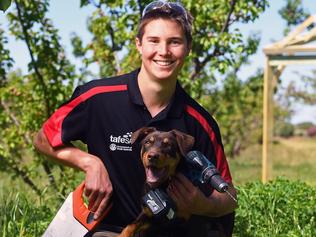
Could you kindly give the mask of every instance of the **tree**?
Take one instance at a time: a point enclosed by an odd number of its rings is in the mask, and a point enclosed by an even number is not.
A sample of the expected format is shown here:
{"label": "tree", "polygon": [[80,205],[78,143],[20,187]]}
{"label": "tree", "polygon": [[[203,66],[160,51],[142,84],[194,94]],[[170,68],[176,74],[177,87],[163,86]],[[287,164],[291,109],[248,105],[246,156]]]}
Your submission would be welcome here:
{"label": "tree", "polygon": [[298,74],[298,76],[302,79],[300,80],[303,84],[303,86],[298,86],[297,83],[293,82],[290,83],[287,88],[286,95],[287,96],[296,100],[304,103],[309,105],[313,105],[316,104],[316,70],[313,70],[311,76],[302,75]]}
{"label": "tree", "polygon": [[284,35],[286,35],[291,31],[291,27],[295,26],[305,21],[310,14],[303,8],[302,1],[300,0],[285,0],[286,2],[285,6],[281,9],[280,8],[279,13],[281,16],[286,22],[287,26],[284,31]]}
{"label": "tree", "polygon": [[243,149],[252,144],[257,144],[260,140],[262,135],[261,131],[262,125],[262,101],[263,95],[262,72],[258,70],[257,75],[251,77],[244,81],[240,81],[234,72],[230,74],[223,83],[222,87],[211,90],[209,95],[205,96],[203,99],[203,103],[206,108],[211,111],[215,118],[220,124],[223,142],[225,145],[225,152],[230,158],[234,158]]}
{"label": "tree", "polygon": [[[3,66],[1,75],[5,84],[0,89],[0,128],[1,126],[0,134],[1,138],[0,145],[1,166],[5,166],[3,170],[15,176],[20,177],[38,194],[43,187],[39,185],[40,183],[49,184],[56,190],[61,190],[65,187],[56,184],[56,174],[52,171],[53,166],[32,149],[32,132],[39,130],[44,120],[48,118],[61,102],[67,98],[73,89],[73,82],[75,77],[74,68],[67,59],[63,49],[59,41],[58,32],[53,26],[51,22],[45,15],[48,10],[48,1],[32,0],[16,0],[13,2],[14,8],[13,12],[8,13],[8,17],[10,24],[10,33],[15,36],[17,40],[23,41],[26,45],[31,59],[28,66],[29,71],[25,76],[18,72],[9,73]],[[38,166],[42,167],[49,183],[34,181],[40,176]],[[1,65],[6,67],[11,66],[12,62],[7,53],[1,59]],[[61,166],[58,179],[62,179],[64,184],[68,182],[64,177],[66,173]],[[1,46],[5,46],[5,40],[3,40]]]}
{"label": "tree", "polygon": [[6,76],[10,69],[13,65],[13,61],[14,62],[10,55],[10,51],[6,48],[6,44],[8,43],[8,40],[6,36],[5,35],[4,31],[0,28],[0,88],[4,86],[6,83]]}

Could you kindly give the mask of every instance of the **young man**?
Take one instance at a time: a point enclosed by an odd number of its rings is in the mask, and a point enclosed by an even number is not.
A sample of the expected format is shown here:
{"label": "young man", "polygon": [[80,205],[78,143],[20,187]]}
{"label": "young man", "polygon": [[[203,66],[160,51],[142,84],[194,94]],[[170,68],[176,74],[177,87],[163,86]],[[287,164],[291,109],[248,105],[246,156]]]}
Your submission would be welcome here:
{"label": "young man", "polygon": [[[111,211],[101,223],[100,228],[114,232],[118,232],[137,217],[140,211],[140,203],[144,180],[144,171],[140,160],[138,148],[131,147],[130,140],[131,133],[142,127],[149,126],[165,131],[176,129],[194,136],[196,140],[194,150],[198,150],[205,154],[218,169],[225,180],[230,184],[229,191],[236,195],[226,159],[224,153],[219,130],[215,121],[202,107],[186,94],[176,80],[186,57],[190,52],[192,40],[191,36],[192,16],[178,3],[156,1],[146,6],[143,13],[136,40],[136,45],[142,60],[141,68],[125,75],[93,81],[77,88],[69,102],[60,107],[45,123],[35,138],[34,144],[37,149],[55,160],[79,169],[85,172],[85,194],[88,198],[90,210],[94,212],[97,219],[109,203],[113,204]],[[183,214],[216,217],[222,216],[233,212],[236,206],[233,200],[225,194],[220,193],[215,190],[207,197],[187,179],[179,173],[169,187],[168,193],[176,203],[178,211]],[[89,154],[71,145],[73,140],[80,140],[87,144]],[[167,233],[163,233],[158,236],[172,236]]]}

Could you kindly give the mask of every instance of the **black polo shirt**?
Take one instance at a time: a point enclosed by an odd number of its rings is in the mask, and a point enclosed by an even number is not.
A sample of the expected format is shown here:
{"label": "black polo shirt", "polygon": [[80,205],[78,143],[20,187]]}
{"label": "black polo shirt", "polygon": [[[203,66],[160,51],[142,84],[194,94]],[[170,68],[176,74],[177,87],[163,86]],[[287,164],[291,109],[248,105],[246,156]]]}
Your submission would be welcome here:
{"label": "black polo shirt", "polygon": [[72,141],[80,140],[86,144],[90,153],[100,158],[106,167],[113,186],[113,206],[108,216],[104,219],[103,223],[124,227],[135,219],[140,211],[140,203],[145,178],[143,167],[141,163],[139,147],[131,145],[131,133],[144,126],[152,126],[165,131],[176,129],[189,134],[195,137],[194,150],[198,150],[205,154],[218,169],[227,182],[231,182],[231,177],[224,153],[219,130],[215,120],[177,84],[176,91],[169,105],[156,116],[152,118],[144,103],[138,86],[137,77],[139,69],[128,74],[92,81],[76,89],[71,99],[60,107],[45,123],[43,127],[50,144],[54,147],[68,144]]}

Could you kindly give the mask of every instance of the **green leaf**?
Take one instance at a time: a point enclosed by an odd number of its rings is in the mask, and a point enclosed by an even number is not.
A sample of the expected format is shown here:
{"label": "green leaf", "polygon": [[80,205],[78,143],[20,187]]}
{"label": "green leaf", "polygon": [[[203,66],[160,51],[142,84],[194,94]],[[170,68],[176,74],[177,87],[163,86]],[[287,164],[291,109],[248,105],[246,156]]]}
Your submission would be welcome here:
{"label": "green leaf", "polygon": [[81,7],[85,6],[89,4],[89,1],[87,0],[80,0],[80,7]]}
{"label": "green leaf", "polygon": [[0,10],[2,10],[4,12],[8,9],[11,4],[11,0],[1,0],[0,3]]}

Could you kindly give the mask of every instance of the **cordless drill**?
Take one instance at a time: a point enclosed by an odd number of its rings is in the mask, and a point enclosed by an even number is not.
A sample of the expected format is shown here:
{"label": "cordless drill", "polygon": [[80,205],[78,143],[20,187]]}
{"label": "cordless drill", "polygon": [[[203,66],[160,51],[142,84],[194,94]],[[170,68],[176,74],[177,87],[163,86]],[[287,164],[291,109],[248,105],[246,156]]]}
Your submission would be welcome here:
{"label": "cordless drill", "polygon": [[[236,203],[237,201],[228,190],[228,184],[225,182],[216,168],[201,152],[197,151],[190,151],[185,157],[187,169],[182,171],[195,185],[199,186],[199,184],[210,184],[213,188],[222,193],[226,192]],[[159,189],[154,189],[147,193],[143,198],[143,203],[150,209],[153,214],[153,216],[159,219],[162,218],[166,218],[170,220],[175,218],[175,205],[171,199],[163,190]]]}

